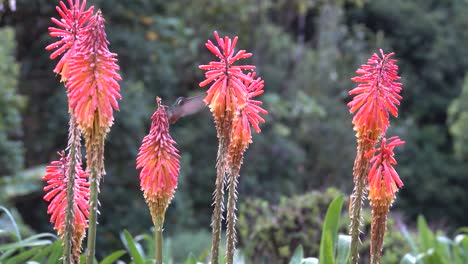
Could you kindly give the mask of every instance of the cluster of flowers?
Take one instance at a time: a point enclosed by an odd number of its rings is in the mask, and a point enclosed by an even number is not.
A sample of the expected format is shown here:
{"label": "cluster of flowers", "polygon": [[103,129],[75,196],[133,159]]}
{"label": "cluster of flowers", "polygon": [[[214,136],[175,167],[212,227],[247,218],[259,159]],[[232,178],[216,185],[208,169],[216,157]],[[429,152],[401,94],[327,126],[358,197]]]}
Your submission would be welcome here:
{"label": "cluster of flowers", "polygon": [[[395,53],[386,54],[380,49],[380,57],[374,53],[367,63],[355,72],[360,75],[351,79],[360,84],[348,93],[355,96],[348,105],[351,113],[355,113],[353,120],[354,129],[358,140],[358,154],[357,161],[361,161],[365,164],[355,163],[355,172],[361,171],[368,174],[366,178],[361,175],[355,175],[356,180],[367,180],[368,197],[373,210],[373,218],[371,234],[371,256],[375,257],[373,263],[379,263],[388,211],[394,201],[396,193],[403,183],[393,166],[397,164],[394,155],[394,147],[406,144],[396,136],[387,139],[386,134],[389,124],[389,115],[398,116],[398,106],[402,98],[400,94],[402,87],[398,73],[398,67],[395,60],[391,58]],[[360,171],[360,167],[367,168]]]}
{"label": "cluster of flowers", "polygon": [[264,82],[261,78],[256,77],[255,66],[249,65],[234,65],[238,61],[253,56],[244,50],[234,51],[239,38],[219,37],[218,33],[214,32],[217,46],[209,39],[205,46],[217,57],[219,61],[213,61],[206,65],[199,66],[200,69],[205,70],[205,80],[200,83],[201,88],[211,83],[204,101],[209,106],[215,121],[219,143],[219,148],[217,160],[217,173],[216,188],[214,193],[213,234],[213,240],[211,260],[214,264],[218,262],[218,250],[221,225],[222,203],[224,191],[225,174],[229,185],[227,216],[228,227],[226,233],[227,237],[226,254],[228,263],[232,263],[236,239],[235,228],[236,217],[235,212],[237,196],[237,180],[242,162],[244,153],[252,141],[251,126],[257,133],[261,132],[258,124],[266,121],[259,115],[268,113],[261,106],[263,102],[253,99],[263,93]]}
{"label": "cluster of flowers", "polygon": [[[103,164],[104,137],[113,123],[113,111],[119,109],[117,100],[121,99],[119,82],[121,78],[117,72],[120,68],[117,64],[116,54],[109,51],[104,25],[105,21],[100,10],[94,13],[94,7],[86,8],[86,1],[76,0],[68,0],[67,4],[61,1],[56,9],[62,19],[52,18],[52,22],[58,27],[49,27],[50,36],[60,39],[47,46],[47,50],[55,50],[49,58],[54,59],[62,55],[54,70],[55,74],[59,74],[66,87],[70,117],[69,141],[66,155],[61,151],[59,161],[54,161],[46,168],[46,174],[43,178],[48,184],[44,189],[47,193],[44,199],[50,202],[48,210],[55,228],[60,236],[64,239],[65,249],[70,244],[74,260],[65,260],[76,263],[88,223],[90,212],[96,214],[97,206],[90,207],[90,171],[93,171],[93,163],[89,157],[94,157],[98,159],[94,164]],[[81,168],[81,152],[80,147],[81,133],[83,133],[86,141],[87,151],[87,173]],[[87,146],[101,145],[99,153],[93,153],[97,150]],[[99,168],[98,176],[103,172],[103,165]],[[73,238],[66,242],[67,235]],[[96,142],[96,138],[102,139]]]}

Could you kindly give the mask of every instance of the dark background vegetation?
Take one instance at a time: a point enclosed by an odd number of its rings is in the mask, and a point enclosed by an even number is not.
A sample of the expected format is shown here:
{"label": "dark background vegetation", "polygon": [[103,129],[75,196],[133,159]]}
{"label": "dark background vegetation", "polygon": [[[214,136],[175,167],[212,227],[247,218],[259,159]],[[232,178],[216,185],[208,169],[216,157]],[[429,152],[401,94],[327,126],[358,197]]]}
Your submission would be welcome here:
{"label": "dark background vegetation", "polygon": [[[410,227],[418,214],[423,214],[432,225],[451,230],[467,224],[468,198],[468,146],[468,17],[468,0],[376,0],[372,1],[318,0],[186,0],[174,1],[152,0],[123,0],[113,1],[95,0],[88,2],[103,10],[111,51],[117,53],[123,79],[121,86],[123,99],[106,143],[106,177],[102,185],[100,225],[98,232],[100,252],[106,252],[121,247],[117,233],[126,227],[133,235],[149,231],[150,218],[139,187],[138,173],[135,169],[135,158],[142,138],[148,130],[150,117],[155,108],[155,96],[161,96],[166,104],[171,104],[177,97],[201,94],[206,90],[197,86],[204,76],[198,65],[207,63],[215,57],[203,46],[207,39],[213,39],[213,31],[218,30],[221,35],[239,36],[239,47],[255,54],[249,61],[265,81],[264,107],[270,112],[260,134],[254,136],[241,172],[239,201],[248,208],[254,197],[275,205],[284,197],[335,187],[348,194],[351,190],[352,167],[356,145],[349,112],[346,103],[350,100],[347,92],[355,86],[350,80],[355,70],[380,48],[387,52],[395,51],[404,87],[399,119],[392,118],[388,136],[397,135],[408,143],[397,151],[398,170],[404,184],[393,209]],[[0,54],[0,171],[3,194],[0,202],[16,208],[26,224],[38,231],[51,231],[38,176],[24,176],[23,170],[39,168],[57,158],[56,152],[64,148],[66,143],[68,114],[65,90],[52,70],[56,62],[48,59],[50,53],[43,48],[53,41],[48,35],[47,28],[51,26],[50,17],[58,17],[54,7],[59,2],[47,0],[18,1],[15,13],[7,10],[0,15],[0,29],[12,28],[16,37],[2,30],[0,48],[14,53],[16,62],[5,52]],[[217,139],[210,113],[206,109],[201,114],[181,120],[170,129],[183,155],[179,186],[174,200],[167,213],[166,234],[186,243],[191,231],[200,236],[209,231]]]}

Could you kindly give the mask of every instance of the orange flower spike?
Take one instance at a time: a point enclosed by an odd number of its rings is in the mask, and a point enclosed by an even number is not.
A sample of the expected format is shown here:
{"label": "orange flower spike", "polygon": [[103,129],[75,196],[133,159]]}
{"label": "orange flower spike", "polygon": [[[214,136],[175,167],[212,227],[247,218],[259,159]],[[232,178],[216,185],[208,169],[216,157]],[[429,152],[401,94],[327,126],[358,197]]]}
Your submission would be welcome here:
{"label": "orange flower spike", "polygon": [[57,49],[50,55],[50,59],[54,59],[60,55],[64,54],[57,64],[53,71],[62,76],[62,81],[66,81],[69,77],[68,68],[68,61],[70,57],[74,52],[74,46],[79,36],[93,14],[94,7],[92,6],[87,10],[85,12],[86,1],[80,2],[80,0],[75,0],[75,2],[68,0],[69,7],[62,1],[60,2],[60,6],[55,6],[57,11],[61,17],[61,19],[51,18],[52,22],[60,28],[53,27],[49,27],[49,33],[51,37],[61,38],[59,40],[47,46],[46,50]]}
{"label": "orange flower spike", "polygon": [[172,138],[169,133],[169,124],[166,113],[166,106],[161,104],[161,99],[157,98],[158,108],[152,117],[152,122],[149,134],[144,138],[137,157],[137,169],[142,169],[140,173],[140,184],[154,220],[155,216],[160,216],[164,217],[164,213],[172,198],[177,185],[177,181],[180,169],[180,157],[179,152],[175,146],[176,142]]}
{"label": "orange flower spike", "polygon": [[349,94],[355,96],[348,105],[351,113],[356,113],[353,119],[354,128],[358,137],[368,137],[375,141],[381,135],[385,133],[389,125],[389,112],[397,118],[398,112],[397,106],[402,98],[400,95],[402,88],[398,74],[398,66],[394,63],[397,61],[391,58],[395,53],[386,54],[380,49],[381,57],[374,53],[367,63],[363,65],[355,72],[361,76],[353,77],[352,81],[360,83],[357,87],[350,91]]}
{"label": "orange flower spike", "polygon": [[251,77],[243,72],[245,70],[254,70],[256,66],[246,65],[232,65],[239,60],[248,58],[253,55],[242,49],[235,54],[235,47],[238,39],[236,36],[233,41],[228,37],[220,38],[216,30],[214,33],[218,46],[209,40],[205,45],[213,54],[217,56],[220,61],[211,62],[207,65],[201,65],[199,68],[206,71],[205,76],[207,79],[200,83],[200,87],[204,87],[210,83],[212,83],[204,100],[209,107],[213,114],[218,127],[227,114],[227,121],[230,122],[236,112],[239,105],[244,105],[247,91],[244,82],[251,82]]}
{"label": "orange flower spike", "polygon": [[255,77],[255,73],[249,75],[252,79],[249,85],[246,82],[246,90],[248,91],[246,103],[240,106],[236,117],[233,122],[233,129],[230,147],[230,154],[234,154],[236,153],[242,155],[245,151],[250,143],[252,143],[250,126],[252,126],[257,133],[261,131],[259,127],[259,123],[263,123],[266,121],[259,115],[261,114],[265,115],[269,113],[260,106],[264,103],[260,101],[251,99],[257,96],[263,94],[264,82],[261,78],[253,79]]}
{"label": "orange flower spike", "polygon": [[395,161],[393,149],[397,146],[403,145],[406,143],[400,140],[397,136],[388,139],[382,138],[380,147],[370,151],[365,154],[366,158],[373,157],[370,161],[372,166],[368,174],[368,181],[369,197],[372,206],[378,205],[380,204],[388,206],[393,202],[395,195],[399,188],[403,186],[403,183],[393,166],[397,164],[396,159]]}
{"label": "orange flower spike", "polygon": [[113,122],[113,110],[119,110],[118,102],[117,100],[121,99],[119,82],[121,78],[117,72],[120,68],[117,64],[116,54],[109,51],[104,26],[105,21],[99,10],[90,20],[87,26],[84,30],[74,53],[71,57],[69,63],[69,79],[66,85],[68,89],[69,105],[73,113],[76,117],[78,124],[82,130],[87,131],[93,128],[94,119],[98,117],[97,123],[102,132],[106,132]]}
{"label": "orange flower spike", "polygon": [[[46,193],[43,200],[50,202],[47,213],[51,215],[50,221],[54,224],[54,228],[61,237],[64,235],[67,204],[66,193],[68,178],[69,163],[70,159],[64,155],[64,151],[58,154],[62,157],[57,161],[53,161],[50,165],[46,167],[46,173],[42,179],[47,182],[47,186],[43,188]],[[89,197],[89,184],[87,180],[89,176],[81,167],[81,164],[77,163],[75,171],[75,186],[74,193],[73,226],[74,230],[72,235],[75,240],[80,242],[84,237],[88,224],[87,220],[89,216],[89,207],[88,203]]]}

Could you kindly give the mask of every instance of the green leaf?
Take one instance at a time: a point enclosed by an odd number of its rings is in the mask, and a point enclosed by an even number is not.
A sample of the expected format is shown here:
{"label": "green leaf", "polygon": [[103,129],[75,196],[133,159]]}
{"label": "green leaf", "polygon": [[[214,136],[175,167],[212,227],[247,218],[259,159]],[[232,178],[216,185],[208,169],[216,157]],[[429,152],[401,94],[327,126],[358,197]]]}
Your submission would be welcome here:
{"label": "green leaf", "polygon": [[405,225],[402,225],[400,231],[405,239],[406,239],[412,250],[413,254],[413,255],[410,256],[417,255],[419,251],[411,235],[408,231]]}
{"label": "green leaf", "polygon": [[443,259],[447,260],[447,261],[452,259],[451,254],[451,248],[453,243],[448,237],[444,236],[439,236],[436,238],[437,244],[436,251]]}
{"label": "green leaf", "polygon": [[144,258],[140,252],[139,251],[135,242],[133,238],[127,230],[124,230],[121,234],[121,239],[128,251],[130,255],[132,260],[137,264],[143,264],[145,263]]}
{"label": "green leaf", "polygon": [[421,246],[422,251],[425,252],[432,248],[436,248],[436,242],[435,237],[432,231],[430,230],[424,217],[420,215],[419,217],[418,215],[417,225],[419,234],[419,238]]}
{"label": "green leaf", "polygon": [[17,226],[16,222],[13,217],[11,213],[10,213],[8,209],[2,206],[0,206],[0,209],[4,211],[5,213],[9,218],[12,224],[14,229],[15,229],[16,239],[17,241],[21,241],[21,237],[18,226]]}
{"label": "green leaf", "polygon": [[319,260],[316,258],[307,258],[303,259],[301,264],[319,264]]}
{"label": "green leaf", "polygon": [[47,240],[43,240],[27,241],[23,240],[23,241],[12,243],[0,246],[0,251],[5,251],[14,249],[18,249],[28,247],[35,247],[39,246],[48,245],[52,243],[51,241]]}
{"label": "green leaf", "polygon": [[34,256],[38,251],[42,249],[43,248],[37,247],[35,247],[28,250],[21,252],[23,253],[18,254],[11,258],[6,261],[5,260],[5,264],[10,264],[23,263],[27,260]]}
{"label": "green leaf", "polygon": [[63,254],[63,250],[62,245],[60,240],[57,240],[52,248],[50,256],[48,259],[48,260],[47,264],[54,264],[59,263],[59,260],[60,258]]}
{"label": "green leaf", "polygon": [[184,263],[185,264],[197,264],[197,260],[193,254],[191,252],[189,256],[187,259]]}
{"label": "green leaf", "polygon": [[299,245],[295,250],[290,262],[288,263],[291,264],[301,264],[303,257],[303,249],[302,245]]}
{"label": "green leaf", "polygon": [[350,254],[351,236],[347,235],[341,235],[341,233],[338,237],[337,252],[337,256],[336,263],[340,264],[343,263],[348,263],[349,261]]}
{"label": "green leaf", "polygon": [[36,261],[40,263],[44,263],[47,258],[49,254],[52,250],[53,246],[54,248],[55,243],[60,242],[58,241],[57,241],[52,244],[42,248],[41,251],[32,258],[31,259],[32,261]]}
{"label": "green leaf", "polygon": [[344,196],[340,195],[331,202],[327,211],[324,222],[322,230],[322,235],[320,247],[319,259],[321,264],[335,264],[334,255],[337,237],[339,223],[343,202],[343,197]]}
{"label": "green leaf", "polygon": [[105,258],[99,263],[102,264],[111,264],[115,262],[121,257],[125,254],[126,254],[126,251],[122,250],[119,250],[114,252]]}

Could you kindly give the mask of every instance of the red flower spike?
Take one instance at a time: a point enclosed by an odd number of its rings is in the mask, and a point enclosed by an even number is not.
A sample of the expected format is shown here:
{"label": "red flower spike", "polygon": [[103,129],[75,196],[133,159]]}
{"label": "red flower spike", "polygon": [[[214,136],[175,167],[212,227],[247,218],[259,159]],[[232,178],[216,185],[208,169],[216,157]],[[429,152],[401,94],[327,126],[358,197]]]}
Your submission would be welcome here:
{"label": "red flower spike", "polygon": [[395,195],[399,188],[403,186],[403,183],[393,166],[397,164],[396,159],[395,161],[393,149],[397,146],[403,145],[406,143],[400,140],[397,136],[388,139],[384,138],[381,139],[381,146],[370,151],[365,154],[366,159],[373,156],[370,161],[372,165],[368,175],[368,181],[369,197],[372,206],[381,205],[389,206],[394,201]]}
{"label": "red flower spike", "polygon": [[51,21],[59,27],[49,27],[49,33],[51,37],[61,38],[59,40],[47,46],[46,50],[57,49],[50,55],[50,59],[54,59],[60,55],[64,54],[55,67],[54,72],[62,75],[62,81],[66,81],[69,77],[67,64],[71,54],[73,54],[73,48],[81,32],[89,20],[93,13],[94,7],[92,6],[87,10],[85,12],[86,0],[80,3],[80,0],[75,0],[75,2],[68,0],[69,7],[62,1],[60,2],[60,6],[55,6],[57,11],[61,17],[61,19],[52,18]]}
{"label": "red flower spike", "polygon": [[244,105],[247,91],[244,82],[250,83],[252,81],[251,77],[243,72],[245,70],[254,70],[256,66],[246,65],[233,65],[236,61],[251,57],[252,53],[246,53],[245,49],[235,53],[235,47],[238,39],[236,36],[233,41],[228,37],[220,38],[216,30],[214,33],[218,46],[209,40],[205,45],[212,53],[218,57],[220,61],[215,62],[211,62],[207,65],[201,65],[199,68],[206,71],[205,76],[207,79],[200,83],[200,88],[212,83],[204,100],[209,107],[213,114],[218,127],[227,114],[227,121],[230,122],[239,105]]}
{"label": "red flower spike", "polygon": [[[47,213],[51,215],[50,223],[54,223],[54,228],[60,236],[64,235],[67,203],[66,193],[68,178],[69,165],[70,159],[66,157],[64,152],[62,150],[59,161],[52,161],[50,165],[46,167],[46,173],[42,179],[47,182],[47,186],[43,188],[46,193],[43,200],[50,202]],[[75,182],[73,212],[73,226],[74,230],[72,236],[79,241],[84,237],[86,229],[88,225],[89,210],[89,206],[88,202],[89,198],[89,184],[87,180],[89,176],[81,167],[81,164],[77,163],[75,170]]]}
{"label": "red flower spike", "polygon": [[157,216],[163,216],[166,209],[172,198],[177,185],[177,181],[180,168],[180,157],[178,149],[175,147],[176,143],[169,134],[169,124],[166,113],[166,106],[161,105],[161,99],[157,97],[158,108],[152,117],[152,122],[149,134],[143,139],[137,158],[137,169],[142,169],[140,173],[140,184],[143,191],[145,199],[149,205],[153,219]]}
{"label": "red flower spike", "polygon": [[68,91],[69,104],[80,128],[85,131],[93,128],[94,119],[98,118],[97,122],[99,127],[102,131],[106,132],[113,122],[113,110],[119,110],[119,108],[117,100],[121,99],[119,82],[121,78],[117,72],[120,68],[117,64],[116,54],[109,51],[104,26],[105,21],[99,10],[90,20],[86,28],[82,31],[74,52],[69,61],[69,78],[66,84]]}
{"label": "red flower spike", "polygon": [[356,113],[353,119],[354,128],[357,132],[357,137],[372,137],[372,139],[376,139],[381,135],[385,133],[389,125],[389,112],[397,118],[398,112],[397,106],[402,98],[400,94],[402,87],[398,73],[398,66],[394,63],[397,61],[391,58],[395,53],[386,54],[380,49],[381,57],[374,53],[367,63],[363,65],[355,72],[361,76],[353,77],[352,81],[360,83],[358,86],[349,92],[350,95],[356,95],[348,105],[351,113]]}
{"label": "red flower spike", "polygon": [[254,79],[256,73],[252,73],[248,75],[252,80],[249,85],[246,81],[245,85],[247,92],[247,98],[245,104],[240,106],[234,119],[232,127],[231,140],[229,147],[229,159],[231,164],[238,164],[249,144],[252,143],[250,126],[252,126],[257,133],[261,131],[258,124],[266,121],[259,115],[261,114],[265,115],[269,113],[261,107],[262,103],[263,102],[251,99],[257,96],[263,94],[264,82],[261,78]]}

